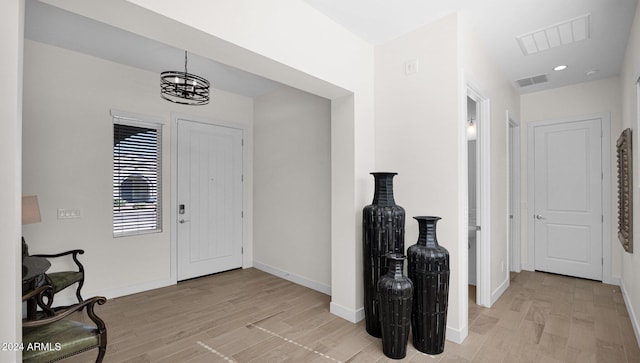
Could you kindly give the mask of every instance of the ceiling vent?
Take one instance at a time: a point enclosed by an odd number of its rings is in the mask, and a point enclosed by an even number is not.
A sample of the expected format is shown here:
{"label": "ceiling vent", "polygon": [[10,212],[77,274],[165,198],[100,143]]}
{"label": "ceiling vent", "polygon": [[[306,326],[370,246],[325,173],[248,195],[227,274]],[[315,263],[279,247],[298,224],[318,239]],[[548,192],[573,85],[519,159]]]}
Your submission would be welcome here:
{"label": "ceiling vent", "polygon": [[548,82],[548,79],[546,74],[541,74],[543,75],[538,75],[530,77],[526,77],[521,79],[518,79],[516,82],[521,88],[537,84]]}
{"label": "ceiling vent", "polygon": [[561,46],[564,46],[576,42],[586,40],[590,38],[590,15],[587,14],[549,27],[525,34],[516,37],[522,51],[525,56],[537,53]]}

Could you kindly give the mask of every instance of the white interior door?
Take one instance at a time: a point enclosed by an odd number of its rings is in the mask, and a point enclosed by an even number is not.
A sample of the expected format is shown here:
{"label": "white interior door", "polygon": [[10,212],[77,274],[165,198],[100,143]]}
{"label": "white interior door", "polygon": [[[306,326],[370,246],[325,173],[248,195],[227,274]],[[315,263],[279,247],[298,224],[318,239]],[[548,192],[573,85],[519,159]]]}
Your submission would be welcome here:
{"label": "white interior door", "polygon": [[603,241],[602,202],[602,120],[598,118],[585,120],[538,125],[533,128],[534,180],[534,205],[532,218],[534,231],[535,255],[535,269],[550,272],[598,280],[602,280],[602,245]]}
{"label": "white interior door", "polygon": [[243,130],[183,120],[178,120],[178,175],[177,272],[178,280],[182,280],[242,267],[242,207],[243,203],[242,186],[242,148]]}

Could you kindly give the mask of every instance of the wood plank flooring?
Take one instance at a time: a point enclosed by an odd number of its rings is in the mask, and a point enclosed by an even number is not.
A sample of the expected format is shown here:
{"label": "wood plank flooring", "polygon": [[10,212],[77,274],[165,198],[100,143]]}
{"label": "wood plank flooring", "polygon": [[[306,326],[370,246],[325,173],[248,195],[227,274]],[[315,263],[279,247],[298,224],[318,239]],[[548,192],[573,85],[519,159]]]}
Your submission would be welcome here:
{"label": "wood plank flooring", "polygon": [[[352,324],[329,313],[328,308],[330,300],[328,296],[254,269],[232,271],[179,283],[178,285],[110,300],[103,306],[97,307],[98,313],[107,322],[109,341],[105,362],[335,362],[392,362],[382,354],[381,341],[368,335],[363,322]],[[431,356],[416,351],[409,341],[407,357],[401,362],[493,362],[640,362],[640,353],[619,287],[591,281],[543,273],[524,272],[512,275],[511,286],[490,310],[473,304],[475,291],[470,288],[469,337],[460,345],[447,341],[443,355]],[[95,360],[96,350],[70,358],[67,362],[89,362]]]}

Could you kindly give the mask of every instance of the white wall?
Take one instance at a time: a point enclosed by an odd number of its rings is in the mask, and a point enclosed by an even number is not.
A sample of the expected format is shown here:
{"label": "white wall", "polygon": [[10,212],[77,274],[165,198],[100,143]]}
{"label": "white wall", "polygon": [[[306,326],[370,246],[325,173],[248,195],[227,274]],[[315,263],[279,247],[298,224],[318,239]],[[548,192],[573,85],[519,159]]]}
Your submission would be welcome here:
{"label": "white wall", "polygon": [[[521,207],[522,211],[521,234],[521,249],[523,266],[533,270],[527,251],[529,247],[528,240],[528,218],[531,214],[527,210],[527,124],[533,121],[554,120],[559,120],[577,116],[601,113],[610,113],[611,119],[611,165],[612,185],[616,185],[615,177],[617,173],[615,145],[622,129],[621,124],[621,98],[620,81],[619,77],[614,77],[550,90],[526,94],[521,96],[521,169]],[[610,275],[617,281],[620,276],[620,255],[621,247],[617,237],[617,188],[613,187],[610,192],[611,204],[611,254],[612,258]]]}
{"label": "white wall", "polygon": [[187,0],[179,2],[168,0],[117,0],[88,2],[83,0],[44,0],[48,3],[179,48],[188,49],[193,52],[332,100],[331,111],[331,197],[332,293],[331,312],[354,322],[363,318],[363,295],[361,265],[361,209],[369,200],[369,189],[373,184],[368,173],[374,166],[373,68],[374,64],[373,47],[355,36],[300,0],[273,0],[256,2],[252,0],[224,1]]}
{"label": "white wall", "polygon": [[[517,120],[520,113],[519,98],[513,87],[511,82],[498,67],[496,61],[488,54],[484,45],[473,33],[463,19],[460,23],[460,54],[461,66],[464,72],[465,79],[472,82],[490,102],[489,118],[490,126],[490,157],[488,161],[491,171],[489,176],[490,194],[490,212],[491,224],[482,228],[490,227],[490,291],[492,303],[496,301],[509,284],[508,251],[509,238],[508,233],[508,203],[509,197],[508,176],[508,136],[509,130],[506,111]],[[481,132],[482,125],[478,125],[478,131]]]}
{"label": "white wall", "polygon": [[[621,285],[631,320],[635,331],[636,338],[640,343],[640,224],[638,216],[640,212],[640,189],[635,187],[640,185],[640,175],[638,166],[640,162],[640,144],[639,140],[640,135],[638,95],[636,89],[636,83],[640,76],[640,6],[637,6],[636,12],[627,47],[620,79],[622,98],[622,123],[620,130],[627,128],[632,128],[634,174],[633,178],[634,188],[634,195],[633,208],[634,212],[633,225],[635,247],[633,255],[622,251]],[[615,239],[612,244],[619,246],[619,242]]]}
{"label": "white wall", "polygon": [[275,91],[254,99],[254,267],[258,268],[325,293],[330,294],[331,289],[331,104],[329,100],[285,86]]}
{"label": "white wall", "polygon": [[[501,261],[507,262],[507,203],[508,199],[507,136],[506,109],[517,115],[519,111],[518,98],[509,82],[470,31],[459,20],[457,15],[451,15],[376,48],[376,171],[398,171],[398,176],[394,178],[396,202],[407,210],[407,218],[405,246],[413,245],[418,237],[417,224],[411,217],[418,215],[437,215],[443,218],[438,227],[438,240],[450,251],[451,269],[447,337],[454,341],[462,341],[467,335],[467,313],[466,308],[468,271],[467,170],[463,163],[466,158],[466,125],[464,118],[466,106],[466,86],[461,85],[461,72],[480,86],[491,101],[491,210],[492,223],[491,256],[491,292],[497,299],[508,284],[508,270],[501,270]],[[418,73],[405,74],[405,63],[414,60],[418,61]]]}
{"label": "white wall", "polygon": [[[32,253],[60,252],[76,248],[84,249],[86,253],[80,257],[86,269],[84,296],[103,295],[111,297],[175,283],[170,276],[171,259],[170,178],[172,166],[170,162],[171,141],[170,113],[174,112],[251,126],[253,117],[253,99],[215,90],[210,105],[193,107],[174,104],[159,98],[159,75],[48,45],[26,40],[24,60],[23,185],[23,193],[38,195],[43,222],[24,226],[23,231]],[[163,233],[112,238],[112,120],[109,113],[110,108],[164,119],[162,149]],[[57,208],[81,209],[81,219],[57,220]],[[69,288],[61,298],[74,296]],[[251,190],[251,173],[245,181]],[[52,268],[69,266],[70,262]]]}
{"label": "white wall", "polygon": [[[458,192],[458,184],[464,176],[458,170],[459,149],[458,138],[464,130],[460,125],[458,107],[458,79],[457,16],[452,15],[380,46],[376,47],[376,166],[375,171],[397,172],[394,182],[395,202],[405,208],[407,218],[406,223],[405,247],[415,244],[418,236],[417,222],[411,217],[422,215],[433,215],[443,217],[438,224],[438,240],[450,253],[450,283],[447,338],[457,340],[454,336],[465,335],[462,331],[466,325],[466,318],[460,311],[461,293],[461,286],[467,283],[466,271],[466,247],[462,260],[459,239],[468,237],[466,224],[462,237],[458,219],[462,197],[466,203],[466,194],[462,196]],[[418,73],[405,75],[405,61],[418,60]],[[373,188],[369,192],[369,203],[373,196]]]}
{"label": "white wall", "polygon": [[[12,0],[3,3],[0,19],[0,42],[3,46],[3,54],[0,58],[0,78],[4,80],[0,85],[0,152],[0,165],[2,169],[0,176],[0,210],[0,240],[2,240],[2,253],[0,253],[0,285],[4,291],[0,294],[0,343],[16,343],[22,340],[21,326],[22,306],[20,302],[21,286],[19,282],[21,250],[20,246],[21,224],[21,172],[22,76],[24,6],[24,0]],[[0,362],[16,362],[21,360],[21,352],[0,350]]]}

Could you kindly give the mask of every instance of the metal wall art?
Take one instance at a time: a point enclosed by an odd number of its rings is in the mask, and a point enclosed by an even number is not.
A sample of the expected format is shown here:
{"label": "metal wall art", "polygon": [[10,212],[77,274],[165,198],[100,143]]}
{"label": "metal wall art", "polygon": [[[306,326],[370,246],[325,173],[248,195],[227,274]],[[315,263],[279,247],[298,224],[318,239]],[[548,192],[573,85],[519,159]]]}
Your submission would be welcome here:
{"label": "metal wall art", "polygon": [[622,133],[617,141],[617,158],[618,180],[618,237],[626,252],[633,253],[633,186],[632,149],[631,129],[627,128]]}

